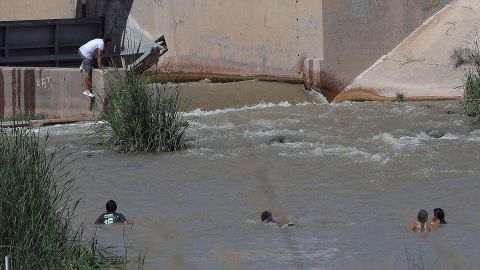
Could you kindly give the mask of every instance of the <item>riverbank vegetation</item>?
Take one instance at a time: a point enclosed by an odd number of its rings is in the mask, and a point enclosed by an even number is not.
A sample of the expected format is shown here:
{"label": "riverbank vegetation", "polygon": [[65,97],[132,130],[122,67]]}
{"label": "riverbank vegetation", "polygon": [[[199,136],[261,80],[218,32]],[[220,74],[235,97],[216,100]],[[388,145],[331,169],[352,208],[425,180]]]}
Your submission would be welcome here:
{"label": "riverbank vegetation", "polygon": [[465,72],[464,84],[463,85],[464,92],[461,104],[464,113],[471,117],[472,117],[474,124],[480,124],[480,47],[478,41],[475,41],[471,46],[456,48],[452,53],[451,57],[453,64],[456,68],[463,67]]}
{"label": "riverbank vegetation", "polygon": [[44,113],[32,114],[27,113],[19,111],[20,112],[16,112],[11,115],[7,117],[0,117],[0,121],[6,122],[9,121],[22,121],[41,120],[57,118],[59,117],[52,116]]}
{"label": "riverbank vegetation", "polygon": [[118,263],[117,257],[109,255],[106,249],[102,248],[94,238],[87,242],[83,241],[81,230],[73,228],[71,222],[74,215],[76,203],[72,201],[72,193],[74,189],[73,181],[66,170],[65,155],[59,157],[60,151],[47,152],[46,148],[48,139],[43,139],[28,128],[2,129],[0,131],[0,188],[0,257],[9,256],[10,269],[89,269],[113,266]]}
{"label": "riverbank vegetation", "polygon": [[185,110],[186,104],[181,97],[179,88],[156,84],[151,84],[151,80],[145,78],[128,69],[125,74],[120,76],[111,76],[108,80],[109,90],[104,102],[103,111],[99,119],[103,123],[101,130],[106,136],[108,145],[121,152],[146,151],[167,152],[180,150],[186,147],[184,137],[188,124],[183,118],[181,113]]}

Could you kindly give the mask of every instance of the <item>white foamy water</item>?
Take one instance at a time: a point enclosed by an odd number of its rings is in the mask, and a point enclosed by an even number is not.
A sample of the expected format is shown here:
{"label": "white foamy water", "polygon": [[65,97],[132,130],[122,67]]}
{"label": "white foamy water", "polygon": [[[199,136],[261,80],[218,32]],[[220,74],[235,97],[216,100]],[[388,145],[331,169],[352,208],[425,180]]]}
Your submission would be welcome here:
{"label": "white foamy water", "polygon": [[373,137],[373,141],[375,141],[387,146],[391,147],[397,150],[404,148],[409,148],[414,147],[419,144],[420,144],[422,140],[425,140],[429,138],[428,135],[422,133],[418,134],[414,137],[408,136],[401,136],[397,138],[396,138],[391,134],[387,133],[383,133],[381,134]]}
{"label": "white foamy water", "polygon": [[[269,108],[276,107],[288,107],[292,106],[289,102],[283,101],[285,102],[275,103],[263,103],[263,102],[258,104],[249,106],[245,106],[238,108],[232,108],[218,109],[211,111],[204,111],[201,109],[196,109],[190,112],[185,113],[184,115],[187,116],[207,116],[232,112],[239,112],[249,110],[253,110]],[[304,106],[308,104],[308,103],[301,103],[299,104]]]}

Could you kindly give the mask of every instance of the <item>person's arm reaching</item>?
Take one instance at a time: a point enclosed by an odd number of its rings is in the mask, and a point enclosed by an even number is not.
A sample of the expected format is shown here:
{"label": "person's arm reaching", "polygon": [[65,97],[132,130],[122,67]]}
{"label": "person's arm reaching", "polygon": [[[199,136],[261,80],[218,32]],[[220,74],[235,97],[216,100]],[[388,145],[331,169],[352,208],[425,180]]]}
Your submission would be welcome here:
{"label": "person's arm reaching", "polygon": [[97,51],[98,51],[97,54],[97,58],[98,68],[101,68],[102,60],[102,49],[99,48]]}

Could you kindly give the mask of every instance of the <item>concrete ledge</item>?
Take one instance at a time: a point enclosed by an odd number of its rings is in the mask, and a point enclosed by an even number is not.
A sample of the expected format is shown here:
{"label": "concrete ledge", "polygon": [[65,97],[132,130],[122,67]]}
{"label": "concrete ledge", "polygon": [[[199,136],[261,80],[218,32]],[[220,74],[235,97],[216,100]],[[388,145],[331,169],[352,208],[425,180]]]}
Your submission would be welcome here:
{"label": "concrete ledge", "polygon": [[0,128],[6,128],[23,127],[30,126],[35,127],[52,126],[50,125],[66,124],[84,121],[92,121],[95,119],[94,118],[86,116],[86,117],[71,118],[57,119],[46,119],[42,120],[24,121],[14,121],[16,122],[11,121],[0,123]]}
{"label": "concrete ledge", "polygon": [[[396,95],[395,97],[391,96],[379,95],[376,91],[369,89],[356,88],[352,89],[348,89],[348,91],[344,91],[334,98],[333,102],[356,101],[390,101],[392,102],[396,100]],[[461,96],[456,96],[448,95],[444,96],[440,95],[428,96],[416,95],[418,96],[405,96],[404,99],[406,101],[414,101],[437,100],[458,100],[462,98]],[[405,94],[404,92],[401,93]]]}
{"label": "concrete ledge", "polygon": [[304,82],[303,78],[299,78],[284,76],[255,75],[257,76],[249,75],[221,74],[217,73],[197,73],[175,72],[161,72],[149,71],[143,74],[144,76],[152,78],[155,82],[176,82],[180,83],[185,82],[191,82],[200,81],[204,79],[208,79],[213,82],[223,83],[240,81],[253,80],[265,81],[280,82],[296,84],[303,84]]}
{"label": "concrete ledge", "polygon": [[[72,68],[8,67],[2,67],[0,70],[0,118],[8,117],[17,112],[35,115],[36,114],[45,114],[52,118],[60,118],[64,119],[89,117],[94,113],[93,108],[95,100],[82,95],[84,89],[82,73],[78,69]],[[111,70],[94,70],[92,82],[92,87],[98,96],[103,96],[106,83],[105,76],[111,72]]]}

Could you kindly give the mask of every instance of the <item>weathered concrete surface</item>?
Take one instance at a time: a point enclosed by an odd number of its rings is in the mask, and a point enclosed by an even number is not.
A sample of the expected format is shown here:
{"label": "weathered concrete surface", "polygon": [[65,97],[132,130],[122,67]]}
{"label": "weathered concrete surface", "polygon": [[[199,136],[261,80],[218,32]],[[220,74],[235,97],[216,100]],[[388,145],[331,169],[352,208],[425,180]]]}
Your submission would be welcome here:
{"label": "weathered concrete surface", "polygon": [[[253,81],[244,81],[225,83],[211,83],[205,80],[197,83],[182,83],[179,88],[182,96],[188,104],[187,112],[198,109],[209,111],[221,109],[237,108],[245,106],[263,106],[258,104],[262,102],[265,104],[271,103],[278,104],[297,104],[307,102],[318,102],[315,97],[308,93],[301,84],[292,84],[275,82]],[[176,89],[174,87],[166,88],[169,89]]]}
{"label": "weathered concrete surface", "polygon": [[[159,0],[85,0],[87,7],[87,16],[93,17],[106,16],[106,34],[114,37],[115,45],[111,50],[121,51],[120,40],[123,36],[132,47],[141,41],[146,45],[164,33],[170,50],[161,60],[158,70],[180,73],[211,74],[225,74],[245,76],[260,76],[302,78],[302,65],[305,58],[323,56],[322,0],[303,0],[299,1],[283,0]],[[9,6],[9,14],[2,15],[1,20],[54,18],[63,17],[74,17],[78,12],[80,0],[58,0],[35,3],[27,0],[15,0],[15,5],[6,0],[0,0],[1,6]]]}
{"label": "weathered concrete surface", "polygon": [[301,0],[297,1],[281,0],[258,1],[258,0],[231,1],[219,0],[164,0],[160,1],[136,0],[131,7],[127,27],[134,30],[136,36],[142,36],[146,39],[153,39],[164,32],[171,50],[160,61],[159,70],[174,73],[226,74],[299,78],[308,77],[309,72],[303,70],[305,58],[316,58],[323,60],[320,71],[312,73],[319,81],[315,88],[331,99],[352,81],[360,73],[382,55],[388,52],[428,18],[451,0],[380,0]]}
{"label": "weathered concrete surface", "polygon": [[0,21],[19,20],[30,20],[53,19],[76,18],[77,0],[49,0],[47,1],[43,0],[39,1],[23,0],[0,0]]}
{"label": "weathered concrete surface", "polygon": [[[165,34],[170,51],[159,60],[158,71],[181,74],[221,74],[226,75],[297,79],[312,76],[311,84],[307,79],[307,84],[320,91],[330,99],[334,97],[358,75],[382,55],[388,52],[429,17],[451,0],[297,0],[134,0],[86,0],[88,16],[96,17],[106,15],[106,33],[113,36],[118,41],[114,50],[122,50],[119,40],[126,29],[126,37],[132,45],[141,41],[147,44],[159,36]],[[80,1],[67,0],[57,4],[55,9],[50,8],[39,15],[37,9],[43,10],[44,3],[35,3],[25,0],[16,0],[9,15],[4,19],[31,19],[39,16],[51,18],[58,17],[58,12],[69,18]],[[317,58],[313,71],[304,71],[304,59]],[[11,5],[9,0],[0,0],[2,7]],[[56,4],[59,0],[49,1]],[[29,5],[29,9],[21,8]]]}
{"label": "weathered concrete surface", "polygon": [[[2,67],[0,70],[0,117],[7,117],[16,112],[21,112],[31,114],[39,114],[43,113],[54,118],[74,118],[92,116],[92,100],[82,94],[83,88],[82,76],[79,69],[55,68],[30,68]],[[99,95],[103,95],[104,87],[104,79],[105,73],[100,70],[95,70],[93,74],[93,87]]]}
{"label": "weathered concrete surface", "polygon": [[[303,77],[305,87],[306,89],[315,90],[321,92],[322,92],[322,88],[321,89],[322,81],[322,71],[324,60],[323,58],[309,58],[304,61],[303,72],[304,70],[304,79]],[[331,99],[334,97],[328,97]]]}
{"label": "weathered concrete surface", "polygon": [[266,1],[250,0],[237,1],[231,0],[166,0],[160,1],[138,0],[133,2],[127,27],[134,30],[136,36],[143,35],[144,39],[153,39],[161,34],[165,34],[170,51],[162,57],[158,70],[182,73],[253,75],[264,75],[297,78],[301,78],[303,60],[308,57],[321,57],[323,53],[322,1],[314,0],[295,1],[285,0]]}
{"label": "weathered concrete surface", "polygon": [[[56,68],[28,68],[6,67],[0,69],[0,118],[9,116],[16,112],[32,114],[44,114],[56,119],[50,119],[34,121],[34,125],[47,125],[65,123],[72,121],[83,121],[93,119],[102,109],[103,102],[108,91],[109,80],[124,77],[124,71],[116,69],[93,70],[92,87],[96,96],[94,100],[82,95],[83,88],[82,75],[78,69]],[[315,101],[315,97],[307,93],[301,84],[255,81],[246,81],[227,83],[213,83],[204,80],[198,83],[184,83],[180,85],[181,95],[188,103],[188,111],[197,109],[212,110],[256,105],[260,102],[271,103],[288,102],[292,104]],[[166,89],[176,89],[177,85],[169,85]],[[10,126],[14,123],[4,123],[4,126]]]}
{"label": "weathered concrete surface", "polygon": [[458,0],[453,2],[427,21],[387,55],[378,60],[375,64],[355,79],[353,83],[335,99],[335,101],[364,99],[369,100],[388,100],[394,99],[397,93],[403,93],[407,99],[446,99],[459,98],[463,91],[459,88],[462,84],[463,73],[461,69],[455,70],[450,61],[450,56],[454,48],[461,46],[471,41],[479,29],[480,15],[480,0]]}
{"label": "weathered concrete surface", "polygon": [[323,0],[324,55],[320,72],[314,72],[321,83],[313,85],[315,89],[320,90],[327,98],[331,100],[364,70],[374,63],[378,58],[391,50],[427,19],[452,0],[381,0]]}

